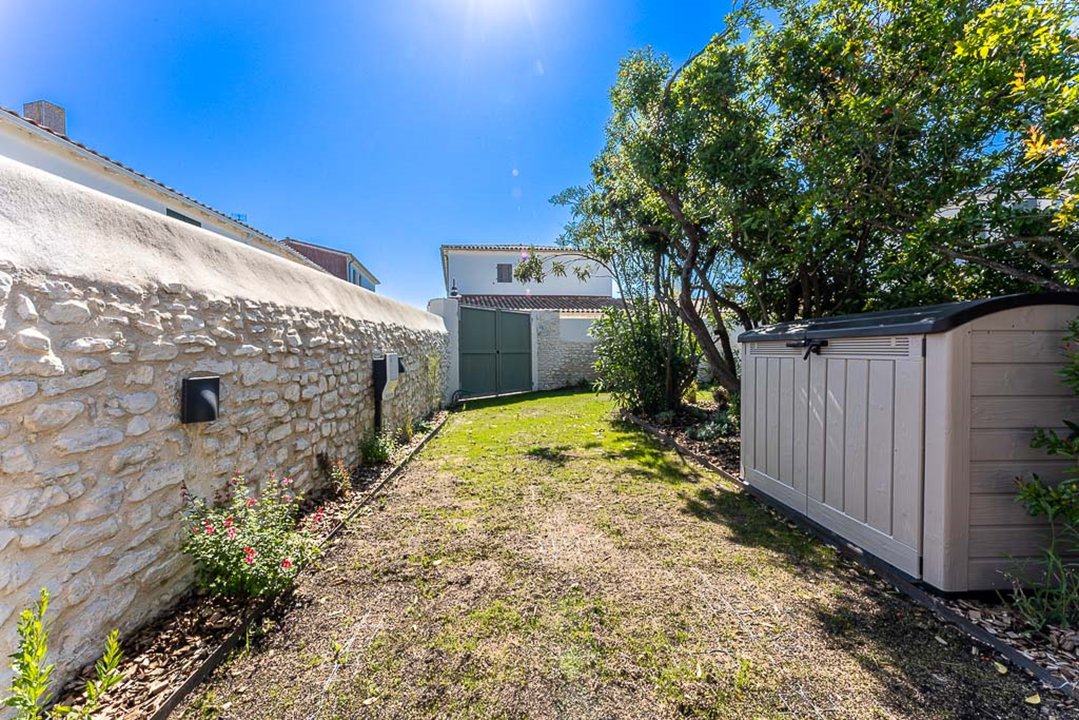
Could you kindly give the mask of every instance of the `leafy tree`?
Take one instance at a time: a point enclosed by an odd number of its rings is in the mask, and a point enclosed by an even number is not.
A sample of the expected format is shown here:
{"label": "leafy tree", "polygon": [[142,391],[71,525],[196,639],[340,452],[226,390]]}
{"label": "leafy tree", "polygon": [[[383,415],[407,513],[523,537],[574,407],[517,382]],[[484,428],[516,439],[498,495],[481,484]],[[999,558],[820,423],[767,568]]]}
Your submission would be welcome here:
{"label": "leafy tree", "polygon": [[569,251],[604,260],[638,254],[645,263],[658,259],[654,298],[690,328],[720,385],[737,390],[737,366],[728,329],[814,316],[936,302],[1037,288],[1065,288],[1075,283],[1079,234],[1077,131],[1079,124],[1079,42],[1073,35],[1079,9],[1073,2],[1021,0],[777,0],[743,7],[728,17],[728,27],[679,68],[649,48],[632,52],[622,62],[613,89],[605,146],[592,163],[590,183],[553,199],[571,208],[571,218],[560,241]]}
{"label": "leafy tree", "polygon": [[945,236],[940,244],[941,252],[1041,288],[1061,290],[1073,287],[1079,277],[1079,75],[1079,39],[1074,31],[1079,20],[1079,5],[1061,0],[1005,0],[992,4],[966,25],[962,38],[956,44],[957,84],[962,84],[991,104],[995,133],[985,155],[990,169],[981,192],[969,197],[958,219],[968,229],[965,234]]}

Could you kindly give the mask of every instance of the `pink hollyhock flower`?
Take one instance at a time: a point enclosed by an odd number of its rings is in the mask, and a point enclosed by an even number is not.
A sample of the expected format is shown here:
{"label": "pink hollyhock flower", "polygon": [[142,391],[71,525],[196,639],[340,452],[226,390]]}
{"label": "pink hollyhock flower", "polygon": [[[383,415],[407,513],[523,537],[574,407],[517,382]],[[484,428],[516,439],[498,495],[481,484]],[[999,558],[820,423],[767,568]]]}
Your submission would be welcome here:
{"label": "pink hollyhock flower", "polygon": [[237,533],[236,527],[228,527],[227,532],[229,540],[234,540]]}
{"label": "pink hollyhock flower", "polygon": [[215,529],[213,525],[208,520],[204,526],[204,530],[207,535],[211,535],[214,534]]}
{"label": "pink hollyhock flower", "polygon": [[281,565],[283,569],[288,569],[292,568],[293,564],[289,557],[282,560]]}
{"label": "pink hollyhock flower", "polygon": [[249,546],[244,548],[244,561],[248,564],[252,564],[254,561],[256,553],[255,549]]}
{"label": "pink hollyhock flower", "polygon": [[248,498],[246,502],[246,507],[250,507],[254,506],[257,502],[257,498]]}

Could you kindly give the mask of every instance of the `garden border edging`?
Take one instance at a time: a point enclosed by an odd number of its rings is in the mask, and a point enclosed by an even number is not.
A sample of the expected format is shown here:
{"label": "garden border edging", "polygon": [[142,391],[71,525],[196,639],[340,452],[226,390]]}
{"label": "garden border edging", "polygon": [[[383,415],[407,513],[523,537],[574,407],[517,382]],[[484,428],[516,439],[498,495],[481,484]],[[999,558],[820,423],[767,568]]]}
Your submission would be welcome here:
{"label": "garden border edging", "polygon": [[[229,655],[236,648],[240,640],[253,624],[264,616],[281,596],[276,596],[265,599],[254,608],[221,643],[188,677],[150,717],[150,720],[167,720],[177,708]],[[323,547],[329,545],[332,540],[337,537],[351,519],[377,496],[389,482],[397,476],[412,460],[443,428],[451,415],[447,412],[441,419],[417,445],[371,489],[364,496],[330,531],[318,544]],[[299,574],[305,572],[307,568],[303,568]]]}

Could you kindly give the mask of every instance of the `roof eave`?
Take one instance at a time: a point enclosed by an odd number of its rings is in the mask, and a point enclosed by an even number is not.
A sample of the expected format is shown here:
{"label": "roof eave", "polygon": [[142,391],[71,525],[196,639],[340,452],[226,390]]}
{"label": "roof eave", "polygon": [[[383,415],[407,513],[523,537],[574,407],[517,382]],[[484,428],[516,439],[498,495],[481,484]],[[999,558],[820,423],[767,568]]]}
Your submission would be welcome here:
{"label": "roof eave", "polygon": [[13,110],[0,106],[0,122],[6,122],[18,129],[44,141],[58,144],[84,161],[101,165],[135,183],[166,196],[183,207],[207,214],[217,221],[249,239],[258,239],[289,255],[289,258],[308,266],[322,271],[323,269],[266,233],[237,220],[207,205],[82,144],[22,116]]}

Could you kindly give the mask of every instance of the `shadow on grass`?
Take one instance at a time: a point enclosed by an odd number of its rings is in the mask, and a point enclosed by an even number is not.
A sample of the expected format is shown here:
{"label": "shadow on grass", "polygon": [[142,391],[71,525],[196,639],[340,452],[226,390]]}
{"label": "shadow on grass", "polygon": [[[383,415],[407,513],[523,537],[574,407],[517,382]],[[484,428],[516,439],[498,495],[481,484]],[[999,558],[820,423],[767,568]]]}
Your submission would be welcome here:
{"label": "shadow on grass", "polygon": [[590,392],[577,387],[572,387],[558,390],[535,392],[529,391],[497,396],[483,397],[474,399],[462,398],[457,406],[452,408],[453,412],[495,408],[523,404],[555,397],[579,395],[583,392]]}
{"label": "shadow on grass", "polygon": [[915,717],[932,707],[934,717],[971,718],[1031,718],[1040,716],[1036,709],[1023,703],[1023,698],[1031,690],[1018,676],[998,674],[988,656],[970,654],[970,643],[955,632],[945,630],[937,620],[899,595],[872,586],[861,592],[848,591],[826,603],[820,602],[811,610],[830,646],[840,649],[859,664],[879,685],[877,700],[892,712]]}
{"label": "shadow on grass", "polygon": [[620,420],[613,420],[610,424],[612,432],[607,441],[607,448],[604,453],[604,458],[628,460],[637,466],[621,470],[622,474],[657,480],[676,485],[699,482],[701,475],[699,471],[674,452],[668,449],[654,437],[633,424]]}
{"label": "shadow on grass", "polygon": [[735,542],[746,546],[761,547],[785,555],[792,564],[809,567],[818,570],[826,570],[835,566],[835,550],[805,532],[788,526],[784,519],[747,493],[731,487],[715,486],[702,488],[684,495],[686,512],[701,520],[720,524],[729,530],[731,539]]}
{"label": "shadow on grass", "polygon": [[559,466],[563,466],[570,458],[568,451],[572,448],[567,445],[560,445],[556,446],[536,446],[525,451],[525,455],[532,459],[549,463]]}

